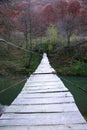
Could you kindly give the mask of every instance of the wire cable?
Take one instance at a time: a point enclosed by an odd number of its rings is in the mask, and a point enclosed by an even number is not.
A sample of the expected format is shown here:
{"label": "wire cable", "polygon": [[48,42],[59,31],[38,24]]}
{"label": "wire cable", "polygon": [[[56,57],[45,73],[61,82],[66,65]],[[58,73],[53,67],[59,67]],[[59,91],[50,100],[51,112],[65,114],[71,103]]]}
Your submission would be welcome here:
{"label": "wire cable", "polygon": [[25,51],[28,52],[35,54],[33,53],[38,54],[41,56],[43,55],[36,52],[26,49],[25,49],[14,44],[10,42],[5,41],[7,40],[1,39],[0,40],[0,41],[4,42],[4,43],[15,47]]}
{"label": "wire cable", "polygon": [[81,90],[85,93],[87,94],[87,90],[79,86],[78,84],[74,83],[73,82],[66,79],[61,76],[59,76],[62,80],[66,80],[65,81],[70,83],[71,84],[75,86]]}
{"label": "wire cable", "polygon": [[14,87],[17,87],[15,86],[27,80],[27,78],[24,79],[18,82],[13,85],[6,88],[0,91],[0,94],[3,93],[8,90]]}

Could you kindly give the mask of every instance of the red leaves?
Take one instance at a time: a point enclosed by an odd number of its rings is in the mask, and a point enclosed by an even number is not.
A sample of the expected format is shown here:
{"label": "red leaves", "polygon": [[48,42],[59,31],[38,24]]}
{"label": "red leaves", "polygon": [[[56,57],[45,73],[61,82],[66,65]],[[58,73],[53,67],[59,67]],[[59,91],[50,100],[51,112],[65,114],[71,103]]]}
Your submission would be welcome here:
{"label": "red leaves", "polygon": [[25,9],[29,6],[29,2],[25,2],[21,1],[23,2],[16,2],[15,5],[16,9],[21,11]]}
{"label": "red leaves", "polygon": [[56,6],[57,12],[59,17],[60,16],[65,16],[67,14],[68,2],[65,0],[59,0]]}
{"label": "red leaves", "polygon": [[3,4],[5,5],[0,5],[0,15],[1,13],[0,18],[0,33],[4,33],[3,32],[5,33],[8,29],[10,31],[13,25],[12,26],[13,22],[12,24],[12,18],[13,18],[15,14],[14,10],[13,10],[6,5],[8,4]]}
{"label": "red leaves", "polygon": [[[72,17],[73,21],[77,19],[77,18],[81,20],[86,24],[87,10],[87,2],[84,4],[82,4],[78,1],[80,0],[59,0],[55,3],[57,4],[52,4],[50,1],[48,5],[46,2],[44,4],[38,3],[36,5],[32,6],[29,1],[25,2],[16,2],[13,4],[11,8],[9,8],[9,6],[5,4],[6,5],[0,5],[0,19],[4,20],[4,23],[6,23],[6,19],[11,20],[14,22],[17,27],[22,29],[23,31],[24,26],[23,22],[24,18],[25,20],[28,24],[30,24],[29,21],[31,17],[30,12],[32,15],[32,28],[36,28],[34,30],[40,31],[46,29],[46,27],[50,25],[51,24],[57,24],[57,22],[62,21],[63,21],[64,18],[69,18],[69,16]],[[31,10],[29,9],[30,7],[31,5]],[[21,20],[22,18],[22,22]],[[29,25],[28,26],[29,28]]]}
{"label": "red leaves", "polygon": [[61,19],[64,20],[62,19],[68,15],[72,15],[73,19],[74,18],[78,15],[79,15],[79,13],[81,6],[79,1],[77,0],[71,0],[67,2],[66,0],[60,0],[57,4],[56,9],[57,7],[58,17],[61,21]]}
{"label": "red leaves", "polygon": [[81,6],[79,1],[77,0],[71,0],[69,3],[68,8],[68,12],[74,17],[75,17],[79,14]]}
{"label": "red leaves", "polygon": [[46,4],[48,5],[44,6],[43,11],[43,16],[45,20],[47,25],[52,24],[54,24],[56,22],[57,16],[56,11],[54,6],[50,4]]}
{"label": "red leaves", "polygon": [[81,8],[79,15],[79,19],[80,31],[83,31],[81,30],[85,31],[86,30],[87,32],[87,10],[83,8],[82,10]]}

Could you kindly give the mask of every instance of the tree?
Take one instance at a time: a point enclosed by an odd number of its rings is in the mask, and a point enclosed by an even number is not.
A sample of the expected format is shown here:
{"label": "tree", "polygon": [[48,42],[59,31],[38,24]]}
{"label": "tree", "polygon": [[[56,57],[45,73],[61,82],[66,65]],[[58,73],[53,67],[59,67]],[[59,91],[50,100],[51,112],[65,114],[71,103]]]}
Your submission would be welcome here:
{"label": "tree", "polygon": [[87,10],[84,8],[80,10],[80,13],[78,19],[78,25],[79,25],[78,29],[78,33],[82,34],[83,36],[86,35],[87,35]]}
{"label": "tree", "polygon": [[[11,6],[7,6],[9,5],[5,3],[5,4],[0,5],[0,36],[8,40],[9,41],[11,41],[11,34],[14,29],[14,23],[13,18],[16,14],[15,10],[11,8],[9,7]],[[8,48],[9,50],[9,46],[8,44]]]}
{"label": "tree", "polygon": [[87,1],[86,0],[82,1],[81,6],[81,7],[79,15],[78,20],[79,25],[78,32],[79,33],[84,36],[85,35],[87,35]]}
{"label": "tree", "polygon": [[63,17],[59,19],[61,20],[58,22],[58,27],[63,34],[65,34],[67,41],[67,46],[70,47],[70,39],[73,33],[75,33],[76,29],[77,31],[78,25],[78,21],[77,23],[78,19],[78,17],[80,10],[80,6],[81,8],[79,1],[75,0],[71,1],[69,1],[67,7],[66,9],[65,7],[65,14],[61,16]]}
{"label": "tree", "polygon": [[[28,47],[28,39],[29,27],[28,23],[29,17],[29,11],[27,11],[26,7],[27,9],[27,4],[21,2],[20,4],[19,2],[15,4],[16,11],[18,11],[18,15],[14,18],[14,20],[17,30],[20,30],[18,31],[23,32],[24,36],[25,36],[26,46],[25,48],[27,49]],[[25,18],[25,16],[26,16],[26,17]]]}
{"label": "tree", "polygon": [[[17,28],[21,33],[22,31],[25,37],[25,42],[26,44],[25,49],[29,50],[31,52],[32,50],[32,19],[33,21],[32,15],[31,4],[28,2],[24,3],[26,2],[22,2],[20,3],[16,3],[16,9],[17,9],[19,13],[17,17],[15,19],[14,18],[15,24]],[[30,53],[28,51],[26,52],[25,53],[25,67],[29,68],[30,66],[31,61],[32,57],[32,53]]]}
{"label": "tree", "polygon": [[43,6],[38,6],[36,7],[38,8],[34,9],[33,14],[33,26],[34,32],[36,37],[42,37],[43,33],[44,35],[45,24],[43,16]]}
{"label": "tree", "polygon": [[77,0],[70,0],[68,4],[69,4],[68,7],[68,13],[73,16],[73,18],[78,16],[80,11],[81,6],[79,1]]}
{"label": "tree", "polygon": [[67,42],[67,46],[70,47],[70,39],[72,35],[75,31],[76,27],[77,27],[76,22],[77,21],[73,20],[73,17],[69,15],[65,16],[63,20],[58,24],[58,27],[62,33],[66,36]]}
{"label": "tree", "polygon": [[43,16],[45,20],[46,25],[49,26],[51,24],[55,24],[57,20],[57,18],[56,11],[53,5],[51,4],[46,4],[48,5],[44,6],[43,11]]}
{"label": "tree", "polygon": [[82,3],[82,8],[86,9],[87,11],[87,0],[83,0]]}
{"label": "tree", "polygon": [[56,43],[57,41],[57,30],[55,26],[54,25],[50,25],[47,30],[48,41],[51,42],[48,44],[52,43]]}
{"label": "tree", "polygon": [[57,19],[58,17],[57,21],[59,21],[63,20],[64,16],[66,16],[67,15],[68,3],[66,0],[59,0],[56,4],[55,6],[57,15]]}
{"label": "tree", "polygon": [[49,52],[53,50],[54,45],[57,43],[58,39],[57,29],[56,29],[55,25],[50,25],[47,29],[47,36],[48,44],[46,46],[47,53],[49,54]]}
{"label": "tree", "polygon": [[0,4],[8,3],[12,1],[10,0],[0,0]]}

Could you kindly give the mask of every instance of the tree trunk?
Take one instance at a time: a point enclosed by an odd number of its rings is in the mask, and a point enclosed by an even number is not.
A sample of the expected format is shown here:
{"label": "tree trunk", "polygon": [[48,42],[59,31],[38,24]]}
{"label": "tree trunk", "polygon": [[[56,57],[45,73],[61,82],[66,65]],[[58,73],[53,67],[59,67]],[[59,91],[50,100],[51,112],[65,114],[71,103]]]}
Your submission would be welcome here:
{"label": "tree trunk", "polygon": [[70,49],[70,35],[67,35],[67,45]]}

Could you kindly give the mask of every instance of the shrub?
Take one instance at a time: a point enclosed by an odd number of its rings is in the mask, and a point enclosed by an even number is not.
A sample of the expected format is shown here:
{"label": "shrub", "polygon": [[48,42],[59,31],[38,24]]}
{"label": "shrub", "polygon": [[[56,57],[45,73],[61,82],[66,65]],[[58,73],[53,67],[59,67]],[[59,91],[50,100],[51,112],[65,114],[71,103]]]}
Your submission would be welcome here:
{"label": "shrub", "polygon": [[82,75],[87,75],[87,64],[81,61],[74,61],[76,62],[72,63],[72,71],[76,74],[80,74],[78,75],[84,74]]}

